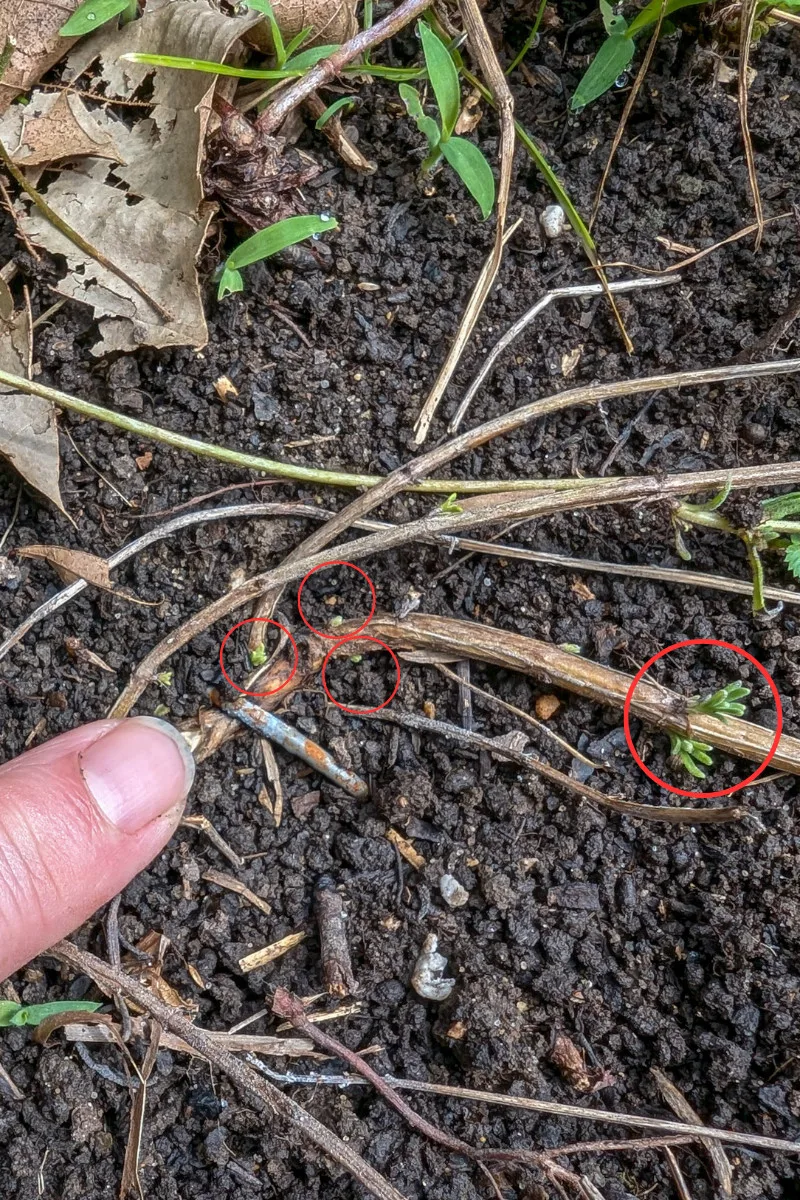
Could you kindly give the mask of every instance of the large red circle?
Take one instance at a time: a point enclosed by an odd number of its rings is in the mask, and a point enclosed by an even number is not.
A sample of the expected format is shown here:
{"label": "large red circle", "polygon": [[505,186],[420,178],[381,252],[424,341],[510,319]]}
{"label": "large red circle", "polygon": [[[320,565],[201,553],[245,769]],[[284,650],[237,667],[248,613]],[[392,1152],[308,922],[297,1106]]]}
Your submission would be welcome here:
{"label": "large red circle", "polygon": [[[730,795],[742,789],[755,780],[766,768],[776,753],[783,729],[783,710],[777,688],[771,676],[755,657],[742,648],[721,640],[700,638],[686,640],[672,644],[651,657],[636,674],[627,692],[623,710],[625,738],[636,763],[649,778],[660,786],[677,795],[688,798],[711,799]],[[674,650],[696,645],[709,645],[731,650],[747,659],[762,675],[770,688],[775,702],[777,718],[775,735],[769,752],[758,768],[744,780],[728,788],[711,792],[698,792],[677,788],[665,782],[646,766],[636,750],[630,733],[629,720],[632,697],[636,687],[646,673],[655,662]]]}
{"label": "large red circle", "polygon": [[[252,617],[239,622],[229,629],[222,640],[219,657],[220,666],[223,676],[232,687],[243,695],[261,698],[276,694],[285,688],[294,676],[298,669],[299,657],[298,649],[295,640],[290,631],[278,622],[272,619],[260,617]],[[263,692],[249,691],[240,687],[230,677],[225,669],[223,658],[226,644],[231,635],[239,628],[254,622],[264,623],[273,625],[286,634],[291,644],[294,654],[294,665],[288,677],[279,687]]]}
{"label": "large red circle", "polygon": [[369,587],[372,599],[372,604],[368,617],[353,633],[360,633],[369,623],[374,615],[376,608],[376,590],[369,576],[362,568],[351,562],[343,560],[331,560],[314,568],[305,575],[299,586],[297,596],[297,603],[300,616],[304,623],[311,631],[319,636],[328,640],[337,640],[338,635],[324,633],[313,626],[307,619],[303,612],[301,601],[301,593],[308,579],[317,571],[337,565],[345,565],[351,567],[364,577]]}
{"label": "large red circle", "polygon": [[[325,657],[321,670],[321,678],[324,691],[329,700],[340,709],[346,712],[357,716],[380,711],[390,703],[398,691],[401,678],[401,670],[398,658],[394,651],[384,642],[379,639],[366,635],[353,634],[343,638],[334,645]],[[396,672],[396,680],[394,688],[387,699],[376,707],[367,709],[347,707],[333,697],[328,687],[326,679],[326,671],[329,659],[341,646],[353,641],[372,641],[388,652],[394,661]]]}

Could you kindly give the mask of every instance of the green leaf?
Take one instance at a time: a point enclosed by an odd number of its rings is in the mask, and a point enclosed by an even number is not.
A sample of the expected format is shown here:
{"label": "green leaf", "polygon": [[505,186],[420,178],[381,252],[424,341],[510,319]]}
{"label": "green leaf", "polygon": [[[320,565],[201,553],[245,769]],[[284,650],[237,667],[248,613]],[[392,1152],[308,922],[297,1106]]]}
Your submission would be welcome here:
{"label": "green leaf", "polygon": [[357,96],[342,96],[330,104],[315,122],[315,128],[318,130],[322,129],[325,125],[334,115],[345,107],[352,108],[357,101]]}
{"label": "green leaf", "polygon": [[780,520],[800,513],[800,492],[791,492],[761,501],[762,507],[769,517],[775,520]]}
{"label": "green leaf", "polygon": [[[644,29],[657,23],[661,9],[661,0],[651,0],[648,4],[639,12],[631,22],[626,32],[625,37],[634,38]],[[664,9],[664,19],[684,8],[701,5],[706,0],[667,0]]]}
{"label": "green leaf", "polygon": [[784,561],[787,568],[794,577],[800,580],[800,538],[795,535],[791,539],[790,543],[786,548],[784,556]]}
{"label": "green leaf", "polygon": [[489,216],[493,208],[495,199],[495,182],[491,167],[478,146],[462,137],[453,137],[441,143],[441,148],[443,155],[459,176],[479,206],[484,220]]}
{"label": "green leaf", "polygon": [[0,1027],[6,1027],[11,1025],[13,1017],[23,1007],[19,1004],[8,1001],[0,1001]]}
{"label": "green leaf", "polygon": [[573,112],[578,111],[608,91],[620,75],[626,71],[632,60],[635,49],[633,41],[622,34],[610,36],[601,46],[578,85],[570,101],[570,107]]}
{"label": "green leaf", "polygon": [[440,146],[441,132],[436,122],[424,113],[418,92],[412,87],[404,83],[400,83],[398,90],[408,112],[427,140],[431,151],[435,150]]}
{"label": "green leaf", "polygon": [[417,26],[420,36],[428,75],[439,109],[442,128],[442,142],[448,141],[453,131],[460,111],[460,87],[458,73],[450,53],[444,44],[427,23],[420,21]]}
{"label": "green leaf", "polygon": [[92,32],[122,13],[129,7],[129,0],[85,0],[59,30],[60,37],[75,37],[84,35]]}
{"label": "green leaf", "polygon": [[721,507],[729,496],[732,485],[730,477],[721,489],[705,504],[700,507],[707,511],[714,511]]}
{"label": "green leaf", "polygon": [[151,66],[194,71],[237,78],[280,81],[295,73],[301,75],[302,71],[289,71],[288,67],[281,70],[261,70],[235,67],[213,61],[176,56],[132,52],[118,56],[120,61],[133,62]]}
{"label": "green leaf", "polygon": [[338,44],[329,44],[309,48],[290,59],[284,64],[284,70],[305,71],[311,68],[323,59],[329,57],[340,48]]}
{"label": "green leaf", "polygon": [[316,234],[333,231],[338,228],[338,222],[332,217],[309,214],[284,219],[258,232],[237,246],[227,260],[226,268],[236,270],[262,260],[275,254]]}
{"label": "green leaf", "polygon": [[94,1012],[102,1006],[101,1002],[79,1001],[62,1001],[22,1007],[11,1017],[10,1024],[15,1026],[30,1025],[37,1025],[49,1017],[65,1012]]}
{"label": "green leaf", "polygon": [[606,33],[610,36],[620,35],[624,34],[627,29],[627,22],[623,16],[614,14],[612,5],[606,0],[599,0],[599,5],[601,12]]}
{"label": "green leaf", "polygon": [[312,33],[312,27],[308,26],[295,35],[285,47],[285,52],[288,59],[295,51],[299,49]]}
{"label": "green leaf", "polygon": [[276,60],[279,67],[283,67],[287,57],[287,51],[285,47],[282,34],[269,0],[245,0],[245,6],[266,16],[270,29]]}
{"label": "green leaf", "polygon": [[244,289],[244,282],[243,278],[238,270],[232,269],[226,265],[223,270],[219,281],[218,288],[217,299],[220,300],[231,294],[242,292]]}

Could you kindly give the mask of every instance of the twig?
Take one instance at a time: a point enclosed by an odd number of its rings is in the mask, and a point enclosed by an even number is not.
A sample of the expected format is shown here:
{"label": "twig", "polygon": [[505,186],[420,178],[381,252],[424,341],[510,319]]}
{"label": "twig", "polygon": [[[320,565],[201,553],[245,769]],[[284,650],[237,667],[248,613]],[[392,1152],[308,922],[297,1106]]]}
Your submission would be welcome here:
{"label": "twig", "polygon": [[750,47],[759,5],[758,0],[741,0],[741,10],[739,16],[739,35],[738,93],[740,121],[748,174],[755,212],[757,229],[754,247],[757,252],[760,247],[764,230],[764,216],[752,141],[749,125],[748,108],[749,94],[748,75]]}
{"label": "twig", "polygon": [[318,878],[314,891],[314,909],[320,935],[323,982],[328,993],[333,996],[342,997],[356,993],[359,988],[353,972],[346,927],[346,917],[343,900],[337,889],[334,881],[328,876]]}
{"label": "twig", "polygon": [[468,733],[460,727],[412,713],[390,710],[384,712],[363,714],[361,719],[395,723],[405,728],[442,736],[470,745],[512,762],[544,778],[562,789],[603,808],[607,808],[631,817],[674,824],[713,823],[741,819],[747,811],[739,807],[690,808],[640,804],[603,793],[562,773],[541,760],[498,744],[495,740],[475,733]]}
{"label": "twig", "polygon": [[510,433],[534,419],[578,404],[595,405],[608,399],[664,389],[689,387],[799,372],[800,359],[789,359],[777,362],[744,364],[679,372],[601,384],[590,384],[556,393],[496,417],[407,464],[389,476],[364,475],[313,468],[268,459],[210,444],[161,428],[4,371],[0,371],[0,384],[25,394],[40,396],[57,406],[112,425],[127,432],[202,456],[284,478],[340,487],[384,489],[364,512],[403,490],[440,494],[480,495],[506,491],[530,492],[575,489],[598,482],[592,479],[479,480],[426,478],[428,471],[474,449],[498,436]]}
{"label": "twig", "polygon": [[[447,651],[462,656],[466,652],[484,662],[537,677],[600,704],[622,709],[632,682],[632,676],[574,654],[546,642],[471,622],[412,613],[403,621],[384,615],[374,616],[370,631],[395,647]],[[679,726],[696,739],[708,742],[727,753],[759,762],[768,754],[773,738],[772,730],[732,716],[724,721],[701,712],[686,712],[685,698],[661,686],[655,686],[645,678],[637,686],[631,699],[630,714],[656,727]],[[783,735],[772,763],[775,768],[800,775],[800,740]]]}
{"label": "twig", "polygon": [[[729,593],[753,596],[752,582],[686,570],[634,564],[621,564],[578,558],[474,539],[441,535],[430,539],[431,544],[446,544],[451,548],[455,545],[473,554],[477,553],[571,569],[650,579],[669,583],[713,589]],[[251,503],[189,513],[174,521],[166,522],[124,546],[105,561],[110,570],[129,560],[154,543],[194,524],[244,517],[277,516],[283,515],[326,521],[334,515],[331,511],[310,505],[294,504],[289,505]],[[29,615],[0,645],[0,661],[37,624],[51,616],[89,586],[85,580],[77,580],[52,596]],[[800,593],[784,589],[764,587],[764,596],[788,604],[800,604]],[[373,531],[392,527],[387,523],[362,518],[353,522],[353,527]],[[726,484],[729,472],[721,470],[716,483]],[[765,487],[771,467],[765,467]],[[800,479],[800,461],[794,466]],[[750,486],[758,486],[754,478]],[[687,479],[687,492],[691,485]]]}
{"label": "twig", "polygon": [[181,826],[198,830],[205,834],[214,847],[238,869],[243,867],[244,861],[220,835],[208,818],[202,815],[185,816],[180,822]]}
{"label": "twig", "polygon": [[434,664],[440,673],[469,689],[473,693],[484,698],[493,706],[508,712],[535,728],[541,733],[550,738],[563,748],[573,757],[578,759],[594,769],[602,769],[602,764],[595,763],[563,739],[545,724],[524,711],[477,686],[473,682],[462,680],[457,673],[450,670],[445,664],[438,662]]}
{"label": "twig", "polygon": [[[694,490],[705,489],[720,480],[737,488],[763,477],[764,468],[741,468],[723,472],[700,472],[684,477],[605,480],[595,487],[530,498],[509,492],[490,503],[484,496],[465,502],[461,514],[437,513],[379,533],[349,541],[332,550],[317,550],[343,529],[412,480],[415,469],[423,469],[434,459],[450,453],[454,444],[464,442],[464,435],[447,446],[438,448],[390,476],[386,481],[348,506],[306,541],[280,566],[250,578],[210,604],[168,635],[136,666],[129,683],[112,707],[111,716],[125,716],[161,667],[162,662],[204,630],[236,608],[276,589],[339,556],[350,561],[433,536],[448,536],[479,525],[538,517],[557,512],[597,507],[608,504],[660,500],[686,491],[687,481]],[[774,464],[768,469],[772,483],[800,478],[800,464]],[[483,506],[466,508],[481,501]],[[309,557],[296,557],[306,551]]]}
{"label": "twig", "polygon": [[[695,1124],[699,1124],[699,1117],[683,1095],[664,1073],[657,1068],[651,1068],[651,1073],[655,1079],[662,1097],[676,1115],[687,1121]],[[721,1191],[727,1196],[733,1196],[733,1177],[730,1163],[723,1149],[714,1141],[703,1139],[702,1143],[711,1158]]]}
{"label": "twig", "polygon": [[[485,358],[477,374],[468,388],[448,426],[448,432],[453,433],[457,431],[473,399],[501,355],[540,313],[556,300],[564,298],[600,295],[606,290],[602,284],[588,284],[554,289],[543,296],[507,330]],[[673,282],[673,280],[647,279],[643,280],[630,280],[608,283],[607,289],[614,294],[658,286]]]}
{"label": "twig", "polygon": [[467,732],[471,732],[473,727],[473,717],[471,696],[472,686],[470,676],[470,664],[469,659],[461,659],[456,664],[456,670],[455,674],[458,682],[458,707],[462,726]]}
{"label": "twig", "polygon": [[597,191],[588,225],[590,230],[595,222],[602,199],[609,174],[632,110],[650,66],[661,31],[666,8],[667,0],[661,0],[657,21],[644,58],[628,95],[612,144]]}
{"label": "twig", "polygon": [[678,1194],[679,1200],[692,1200],[691,1194],[677,1159],[669,1145],[664,1144],[664,1154]]}
{"label": "twig", "polygon": [[294,1101],[222,1047],[205,1031],[193,1025],[177,1009],[170,1007],[129,976],[110,967],[95,956],[78,948],[69,941],[60,941],[48,952],[77,971],[89,975],[101,989],[111,996],[119,990],[140,1008],[151,1015],[163,1028],[177,1035],[226,1075],[249,1101],[253,1100],[273,1118],[279,1118],[286,1122],[294,1140],[314,1147],[346,1170],[379,1200],[406,1200],[403,1196],[349,1146]]}
{"label": "twig", "polygon": [[369,28],[362,30],[327,58],[323,59],[278,96],[261,114],[254,125],[261,135],[274,135],[292,110],[336,77],[344,67],[360,56],[397,33],[429,7],[432,0],[404,0],[389,15]]}
{"label": "twig", "polygon": [[500,125],[499,169],[500,177],[497,194],[495,239],[490,257],[480,275],[466,307],[454,342],[415,424],[415,444],[420,445],[426,438],[432,419],[455,371],[494,283],[501,263],[513,166],[515,138],[514,102],[506,77],[499,63],[480,10],[478,0],[459,0],[459,7],[469,43],[492,94]]}
{"label": "twig", "polygon": [[637,1152],[660,1149],[671,1146],[689,1145],[697,1141],[696,1135],[666,1135],[647,1138],[612,1141],[613,1140],[601,1140],[573,1143],[548,1149],[542,1152],[547,1157],[556,1157],[595,1153],[618,1152]]}
{"label": "twig", "polygon": [[749,345],[736,357],[735,362],[750,361],[757,353],[772,350],[794,322],[800,317],[800,289],[792,296],[786,309],[770,326],[766,332]]}

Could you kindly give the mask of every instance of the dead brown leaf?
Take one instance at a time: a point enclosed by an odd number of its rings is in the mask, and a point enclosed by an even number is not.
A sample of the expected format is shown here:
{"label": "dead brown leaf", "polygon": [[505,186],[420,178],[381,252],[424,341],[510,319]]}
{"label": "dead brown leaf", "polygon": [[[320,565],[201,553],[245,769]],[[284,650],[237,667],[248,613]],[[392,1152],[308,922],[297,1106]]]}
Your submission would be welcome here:
{"label": "dead brown leaf", "polygon": [[4,112],[15,97],[35,84],[47,70],[62,58],[76,39],[64,39],[59,36],[58,31],[77,8],[81,0],[37,0],[3,0],[0,4],[0,46],[4,46],[9,38],[14,40],[16,48],[0,85],[0,113]]}
{"label": "dead brown leaf", "polygon": [[112,583],[107,562],[100,557],[87,552],[57,546],[41,545],[32,545],[18,548],[16,552],[20,557],[44,559],[56,570],[63,582],[68,584],[80,579],[120,598],[139,604],[148,604],[125,591],[115,588]]}
{"label": "dead brown leaf", "polygon": [[[356,0],[273,0],[272,5],[274,14],[284,40],[288,41],[305,29],[311,30],[307,41],[303,43],[303,48],[323,44],[342,44],[357,33]],[[265,52],[273,52],[273,46],[268,22],[264,20],[248,35],[248,40]]]}
{"label": "dead brown leaf", "polygon": [[105,128],[96,120],[78,95],[66,92],[56,93],[35,92],[27,105],[13,105],[0,121],[0,137],[13,162],[22,167],[29,168],[46,166],[63,160],[92,156],[122,162],[122,155],[109,128]]}
{"label": "dead brown leaf", "polygon": [[[52,405],[45,400],[0,387],[0,456],[5,457],[22,477],[64,512],[59,487],[60,458],[55,414]],[[24,307],[16,314],[8,285],[2,280],[0,300],[0,370],[26,378],[31,378],[32,338],[32,320],[26,292]]]}

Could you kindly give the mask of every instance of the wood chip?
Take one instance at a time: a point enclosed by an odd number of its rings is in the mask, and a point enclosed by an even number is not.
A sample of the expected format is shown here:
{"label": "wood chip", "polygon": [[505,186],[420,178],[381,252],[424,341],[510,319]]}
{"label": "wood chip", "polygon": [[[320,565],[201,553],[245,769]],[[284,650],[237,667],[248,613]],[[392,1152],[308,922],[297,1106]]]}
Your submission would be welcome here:
{"label": "wood chip", "polygon": [[278,941],[250,954],[239,960],[239,967],[242,972],[247,973],[273,962],[301,943],[307,936],[306,932],[301,931],[287,936]]}
{"label": "wood chip", "polygon": [[548,720],[556,713],[561,706],[560,700],[554,694],[545,694],[537,697],[535,704],[535,710],[537,718],[541,720]]}
{"label": "wood chip", "polygon": [[402,833],[398,833],[396,829],[390,829],[386,835],[387,841],[390,841],[400,852],[405,860],[411,864],[415,871],[421,871],[426,864],[426,860],[422,856],[411,844],[408,839],[403,837]]}
{"label": "wood chip", "polygon": [[264,787],[260,791],[258,797],[260,804],[270,812],[274,820],[276,829],[280,827],[282,820],[284,805],[283,793],[279,770],[271,743],[265,738],[259,738],[262,755],[262,760],[267,781],[272,787],[274,795],[274,800],[270,800],[268,788]]}
{"label": "wood chip", "polygon": [[266,915],[271,915],[272,911],[271,906],[237,878],[223,872],[210,868],[202,874],[203,879],[235,893],[247,900]]}

